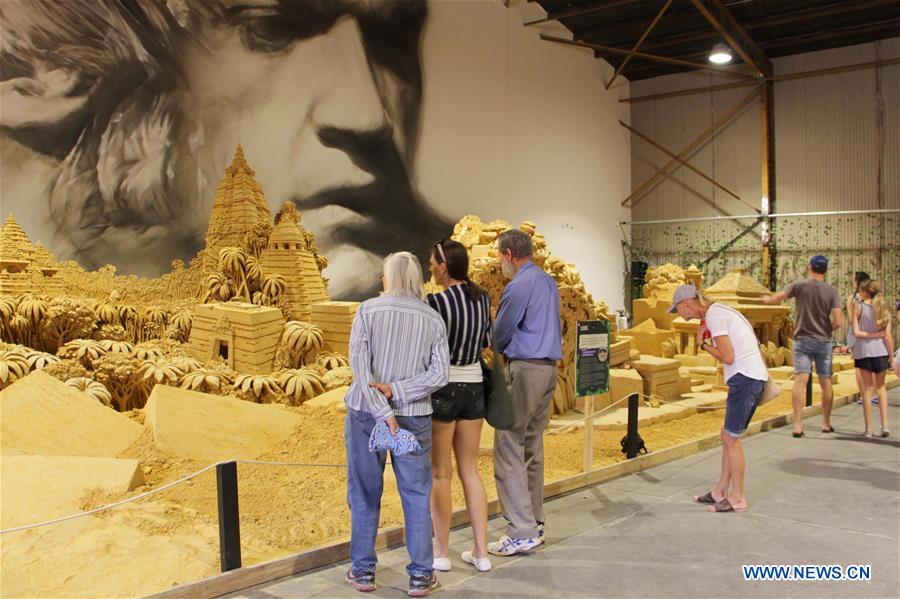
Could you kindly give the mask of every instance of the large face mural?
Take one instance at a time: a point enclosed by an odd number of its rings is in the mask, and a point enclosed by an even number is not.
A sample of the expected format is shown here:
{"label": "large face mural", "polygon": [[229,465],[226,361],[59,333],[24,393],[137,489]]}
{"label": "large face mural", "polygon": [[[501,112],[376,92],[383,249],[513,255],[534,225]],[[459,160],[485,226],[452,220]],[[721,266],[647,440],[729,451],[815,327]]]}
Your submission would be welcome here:
{"label": "large face mural", "polygon": [[187,260],[202,248],[215,187],[240,142],[274,211],[285,201],[295,202],[330,262],[331,296],[357,298],[371,294],[378,285],[382,256],[401,248],[425,255],[432,242],[450,233],[450,226],[416,192],[412,170],[419,130],[422,92],[421,35],[428,13],[424,0],[22,0],[0,3],[0,121],[3,214],[15,213],[33,238],[41,239],[61,259],[75,258],[88,269],[112,262],[120,272],[152,276],[168,271],[174,258]]}

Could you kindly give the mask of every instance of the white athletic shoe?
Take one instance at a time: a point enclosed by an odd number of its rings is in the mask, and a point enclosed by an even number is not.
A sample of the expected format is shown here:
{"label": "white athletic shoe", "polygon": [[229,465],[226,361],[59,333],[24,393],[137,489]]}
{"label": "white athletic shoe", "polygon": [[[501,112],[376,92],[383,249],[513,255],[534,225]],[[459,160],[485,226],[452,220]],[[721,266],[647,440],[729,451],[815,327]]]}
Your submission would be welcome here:
{"label": "white athletic shoe", "polygon": [[452,566],[450,557],[435,557],[433,561],[433,569],[439,571],[445,572],[450,571]]}
{"label": "white athletic shoe", "polygon": [[479,572],[486,572],[491,570],[491,563],[488,557],[479,558],[474,556],[473,551],[463,551],[460,558],[465,562],[474,566]]}
{"label": "white athletic shoe", "polygon": [[521,553],[527,553],[541,545],[540,541],[537,537],[522,539],[509,537],[504,535],[497,541],[488,544],[487,548],[489,553],[499,556],[509,556]]}

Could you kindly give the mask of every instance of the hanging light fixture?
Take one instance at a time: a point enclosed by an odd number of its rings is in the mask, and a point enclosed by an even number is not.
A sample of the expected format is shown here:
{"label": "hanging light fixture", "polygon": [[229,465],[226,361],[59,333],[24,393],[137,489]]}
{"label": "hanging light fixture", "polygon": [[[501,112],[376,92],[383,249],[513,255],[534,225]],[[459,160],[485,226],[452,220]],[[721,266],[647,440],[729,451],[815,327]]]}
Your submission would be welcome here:
{"label": "hanging light fixture", "polygon": [[716,64],[728,64],[733,58],[730,48],[725,44],[719,43],[713,47],[708,58],[709,62]]}

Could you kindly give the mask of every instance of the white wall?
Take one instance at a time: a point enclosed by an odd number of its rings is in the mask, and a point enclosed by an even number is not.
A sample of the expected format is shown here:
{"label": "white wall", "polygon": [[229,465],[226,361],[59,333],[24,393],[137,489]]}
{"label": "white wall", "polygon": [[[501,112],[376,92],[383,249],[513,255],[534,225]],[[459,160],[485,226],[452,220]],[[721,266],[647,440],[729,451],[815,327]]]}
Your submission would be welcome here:
{"label": "white wall", "polygon": [[419,188],[432,206],[450,207],[449,218],[473,212],[485,220],[503,219],[517,225],[524,220],[533,220],[546,237],[552,252],[579,267],[589,291],[615,309],[623,307],[623,258],[618,221],[630,218],[630,211],[619,206],[630,189],[630,138],[617,120],[629,121],[629,105],[617,101],[628,94],[628,81],[620,78],[609,92],[603,88],[613,69],[604,60],[595,60],[591,51],[540,40],[540,31],[571,37],[558,23],[524,28],[522,22],[545,16],[539,6],[516,0],[507,9],[500,0],[432,0],[424,41],[424,84],[423,127],[417,167]]}

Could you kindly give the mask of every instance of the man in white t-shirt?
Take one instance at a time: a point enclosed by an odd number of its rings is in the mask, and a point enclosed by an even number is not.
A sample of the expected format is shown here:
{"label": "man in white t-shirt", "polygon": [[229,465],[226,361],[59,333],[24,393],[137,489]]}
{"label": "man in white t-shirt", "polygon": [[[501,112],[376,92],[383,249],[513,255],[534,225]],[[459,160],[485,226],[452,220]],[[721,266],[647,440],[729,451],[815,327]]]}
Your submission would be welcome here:
{"label": "man in white t-shirt", "polygon": [[722,471],[719,482],[712,491],[694,498],[697,502],[709,504],[709,512],[746,511],[747,505],[744,489],[745,460],[740,437],[745,431],[759,403],[768,379],[768,372],[759,350],[757,338],[751,326],[741,314],[724,304],[708,303],[693,285],[683,285],[676,289],[669,312],[676,313],[686,320],[701,319],[697,338],[698,346],[723,363],[725,381],[728,387],[724,425],[721,434],[723,445]]}

